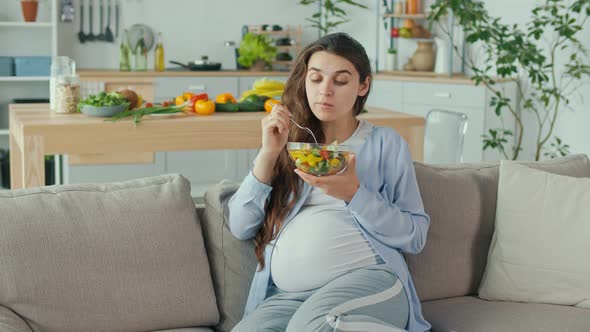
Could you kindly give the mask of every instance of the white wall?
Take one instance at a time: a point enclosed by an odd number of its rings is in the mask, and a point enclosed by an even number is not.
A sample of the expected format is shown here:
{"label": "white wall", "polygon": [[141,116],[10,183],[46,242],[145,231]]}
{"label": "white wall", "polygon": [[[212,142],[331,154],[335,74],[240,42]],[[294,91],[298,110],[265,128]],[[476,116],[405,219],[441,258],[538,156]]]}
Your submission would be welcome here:
{"label": "white wall", "polygon": [[[199,59],[203,55],[208,55],[211,61],[221,59],[225,41],[230,40],[239,43],[243,25],[259,24],[304,25],[303,35],[304,45],[317,38],[317,31],[311,28],[305,18],[311,16],[316,10],[316,6],[304,6],[293,0],[251,0],[247,1],[231,0],[216,1],[204,0],[123,0],[121,11],[121,29],[137,23],[148,24],[155,32],[162,31],[167,60],[177,60],[183,62]],[[115,44],[103,43],[79,43],[76,35],[79,29],[78,16],[74,23],[60,23],[60,53],[74,57],[81,68],[118,68],[118,39]],[[374,14],[371,10],[352,9],[351,14],[354,18],[354,24],[364,20],[367,24],[357,25],[349,24],[343,28],[366,45],[374,53],[372,39],[374,32]],[[94,32],[98,32],[98,0],[91,0],[94,4]],[[149,64],[153,67],[153,61],[150,53]],[[74,0],[77,11],[79,0]],[[375,0],[368,0],[373,4]],[[84,25],[88,26],[88,19]],[[86,11],[85,18],[89,17]]]}

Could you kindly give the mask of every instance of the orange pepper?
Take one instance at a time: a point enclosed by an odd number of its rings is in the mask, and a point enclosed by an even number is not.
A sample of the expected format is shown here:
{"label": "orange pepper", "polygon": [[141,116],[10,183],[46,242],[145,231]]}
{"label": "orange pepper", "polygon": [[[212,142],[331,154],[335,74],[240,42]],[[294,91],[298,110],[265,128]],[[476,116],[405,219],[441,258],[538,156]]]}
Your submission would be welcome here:
{"label": "orange pepper", "polygon": [[271,112],[274,105],[279,104],[280,106],[281,102],[275,99],[269,98],[271,99],[267,99],[264,104],[264,108],[267,113],[269,113]]}
{"label": "orange pepper", "polygon": [[204,115],[210,115],[214,113],[215,111],[215,104],[213,101],[209,100],[204,100],[200,99],[202,100],[197,100],[195,104],[194,105],[194,109],[197,114]]}
{"label": "orange pepper", "polygon": [[216,96],[216,102],[219,103],[229,103],[227,102],[235,103],[237,102],[236,98],[230,93],[223,93]]}

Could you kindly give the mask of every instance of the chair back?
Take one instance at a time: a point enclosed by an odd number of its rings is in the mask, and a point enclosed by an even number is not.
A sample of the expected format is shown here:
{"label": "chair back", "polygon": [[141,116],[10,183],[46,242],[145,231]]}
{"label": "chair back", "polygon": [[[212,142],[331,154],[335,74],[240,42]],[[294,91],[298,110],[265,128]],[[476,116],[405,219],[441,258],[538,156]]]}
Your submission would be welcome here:
{"label": "chair back", "polygon": [[467,115],[463,113],[437,109],[433,109],[428,112],[426,118],[424,148],[424,162],[432,164],[439,164],[458,163],[462,162],[463,147],[465,134],[466,134],[468,119]]}

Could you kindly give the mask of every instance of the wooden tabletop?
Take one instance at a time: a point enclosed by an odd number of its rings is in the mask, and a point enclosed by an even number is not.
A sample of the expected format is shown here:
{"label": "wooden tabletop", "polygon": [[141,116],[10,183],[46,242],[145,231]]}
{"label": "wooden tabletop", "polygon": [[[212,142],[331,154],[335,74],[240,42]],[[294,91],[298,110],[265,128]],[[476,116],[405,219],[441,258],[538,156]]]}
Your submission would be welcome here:
{"label": "wooden tabletop", "polygon": [[[171,116],[145,116],[138,125],[130,119],[125,119],[118,122],[107,121],[103,118],[91,117],[84,114],[57,114],[50,111],[48,104],[10,104],[10,138],[11,150],[16,152],[11,159],[11,172],[15,172],[14,181],[14,188],[34,186],[44,182],[44,169],[43,156],[52,154],[85,155],[110,154],[124,157],[133,153],[148,153],[166,151],[231,149],[251,149],[261,147],[261,119],[267,114],[263,112],[237,113],[218,113],[208,116],[179,114]],[[375,108],[368,108],[368,113],[362,114],[358,117],[377,125],[392,127],[408,142],[414,160],[423,160],[424,118],[398,112]]]}

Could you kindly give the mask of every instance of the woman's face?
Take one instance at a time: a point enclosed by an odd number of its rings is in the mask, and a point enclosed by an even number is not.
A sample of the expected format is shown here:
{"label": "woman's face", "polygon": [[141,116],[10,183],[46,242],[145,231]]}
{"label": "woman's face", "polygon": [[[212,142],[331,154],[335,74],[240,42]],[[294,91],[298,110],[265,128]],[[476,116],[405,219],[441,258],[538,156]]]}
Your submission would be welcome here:
{"label": "woman's face", "polygon": [[359,74],[352,63],[346,59],[337,55],[324,51],[320,51],[313,54],[309,59],[305,82],[307,98],[310,107],[315,116],[322,121],[334,121],[346,117],[352,116],[352,110],[355,102],[358,96],[363,96],[368,92],[370,79],[368,77],[361,85]]}

